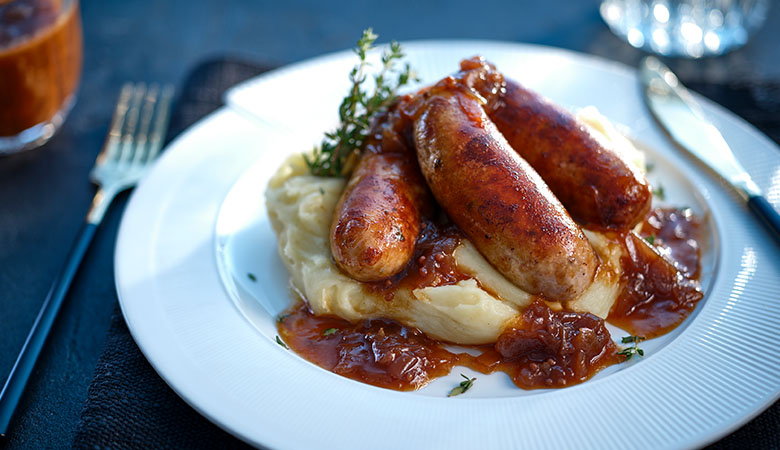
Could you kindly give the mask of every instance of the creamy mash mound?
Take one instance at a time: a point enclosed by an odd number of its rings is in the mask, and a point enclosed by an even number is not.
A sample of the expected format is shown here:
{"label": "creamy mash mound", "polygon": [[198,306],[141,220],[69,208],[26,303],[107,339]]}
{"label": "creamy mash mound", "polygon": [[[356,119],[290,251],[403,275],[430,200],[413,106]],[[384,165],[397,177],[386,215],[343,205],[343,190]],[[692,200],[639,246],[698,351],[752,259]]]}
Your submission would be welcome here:
{"label": "creamy mash mound", "polygon": [[[311,176],[301,154],[287,159],[270,180],[266,193],[266,203],[271,223],[278,238],[279,253],[290,274],[292,283],[304,296],[315,314],[333,314],[351,321],[382,317],[396,320],[409,326],[417,327],[431,337],[457,344],[485,344],[495,342],[507,323],[532,301],[532,296],[509,281],[489,264],[465,237],[453,253],[460,271],[473,277],[453,285],[413,289],[399,288],[390,302],[381,294],[375,294],[363,289],[363,284],[344,275],[332,261],[329,242],[329,231],[336,204],[346,183],[343,179]],[[622,248],[599,233],[584,231],[601,261],[594,282],[582,296],[566,305],[569,309],[581,312],[590,312],[605,319],[619,293],[620,259]],[[595,133],[632,153],[632,160],[643,166],[645,157],[627,141],[616,141],[615,136],[624,139],[595,109],[586,108],[578,115]],[[555,309],[561,309],[561,304],[549,303]]]}

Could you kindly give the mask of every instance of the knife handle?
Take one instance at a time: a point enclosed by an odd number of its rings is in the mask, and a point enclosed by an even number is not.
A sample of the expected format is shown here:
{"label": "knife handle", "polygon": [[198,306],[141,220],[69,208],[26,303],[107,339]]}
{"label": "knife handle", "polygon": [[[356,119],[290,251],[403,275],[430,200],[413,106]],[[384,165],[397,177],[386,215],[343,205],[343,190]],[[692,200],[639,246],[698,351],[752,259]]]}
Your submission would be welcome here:
{"label": "knife handle", "polygon": [[780,242],[780,215],[764,196],[750,196],[747,203],[750,209],[761,221],[772,234],[779,244]]}

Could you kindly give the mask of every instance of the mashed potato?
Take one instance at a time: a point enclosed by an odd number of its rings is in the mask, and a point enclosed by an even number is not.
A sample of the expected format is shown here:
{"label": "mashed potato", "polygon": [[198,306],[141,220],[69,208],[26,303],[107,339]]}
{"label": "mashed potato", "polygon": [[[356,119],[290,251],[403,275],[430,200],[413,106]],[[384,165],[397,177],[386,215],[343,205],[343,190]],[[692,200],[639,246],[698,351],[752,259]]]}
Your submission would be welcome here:
{"label": "mashed potato", "polygon": [[[278,237],[279,254],[290,274],[292,283],[305,297],[315,314],[333,314],[352,321],[381,317],[393,319],[421,330],[432,337],[457,344],[483,344],[495,342],[505,327],[533,298],[494,269],[466,238],[455,250],[454,255],[459,269],[473,278],[451,285],[413,289],[399,288],[390,302],[381,294],[372,294],[356,281],[343,274],[332,261],[329,243],[329,230],[336,204],[345,185],[345,180],[311,176],[302,155],[294,155],[287,160],[270,180],[266,194],[266,203],[272,225]],[[619,292],[621,247],[597,232],[585,232],[601,261],[595,280],[583,296],[565,305],[570,309],[606,317]],[[608,133],[613,132],[619,136],[605,119],[592,110],[584,110],[588,114],[586,122],[606,139],[612,140]],[[627,145],[640,156],[627,139],[621,146]],[[562,305],[551,303],[558,310]]]}

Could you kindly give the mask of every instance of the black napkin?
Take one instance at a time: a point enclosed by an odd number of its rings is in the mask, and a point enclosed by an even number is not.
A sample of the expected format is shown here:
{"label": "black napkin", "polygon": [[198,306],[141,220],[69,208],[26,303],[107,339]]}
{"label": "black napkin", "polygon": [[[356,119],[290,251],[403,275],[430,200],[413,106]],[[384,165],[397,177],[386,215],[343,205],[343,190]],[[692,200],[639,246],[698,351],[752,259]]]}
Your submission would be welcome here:
{"label": "black napkin", "polygon": [[[96,367],[94,378],[90,386],[73,446],[78,449],[178,448],[195,449],[218,448],[223,449],[244,448],[248,446],[215,426],[192,409],[172,391],[156,373],[141,353],[132,338],[117,306],[114,313],[105,348]],[[201,64],[189,76],[174,109],[168,136],[173,137],[202,117],[220,107],[224,90],[238,82],[265,71],[266,67],[239,61],[222,59]],[[762,84],[720,85],[691,83],[691,87],[751,121],[776,141],[780,143],[779,84]],[[714,449],[780,448],[780,403],[776,403],[765,412],[742,428],[710,447]],[[642,433],[640,416],[637,432]]]}
{"label": "black napkin", "polygon": [[[245,449],[250,447],[217,427],[199,414],[178,397],[157,374],[142,354],[130,334],[117,304],[112,317],[105,348],[98,362],[81,415],[73,446],[77,449]],[[167,136],[170,140],[201,118],[222,106],[222,96],[225,89],[272,68],[230,59],[221,59],[200,64],[188,76],[174,106]]]}

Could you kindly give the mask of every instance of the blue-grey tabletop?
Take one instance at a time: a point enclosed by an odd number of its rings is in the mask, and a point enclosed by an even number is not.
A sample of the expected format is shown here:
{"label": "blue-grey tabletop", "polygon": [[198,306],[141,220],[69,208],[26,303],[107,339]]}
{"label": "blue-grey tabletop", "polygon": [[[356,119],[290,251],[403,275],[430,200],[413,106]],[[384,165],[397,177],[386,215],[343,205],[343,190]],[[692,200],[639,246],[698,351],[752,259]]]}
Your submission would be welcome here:
{"label": "blue-grey tabletop", "polygon": [[[95,192],[87,177],[106,133],[115,99],[123,81],[139,80],[181,83],[188,71],[200,61],[228,55],[269,65],[280,65],[351,47],[362,30],[371,25],[383,41],[449,38],[475,38],[542,44],[575,50],[635,65],[644,54],[612,35],[598,13],[599,0],[459,1],[424,1],[397,0],[392,2],[292,0],[281,1],[247,0],[81,0],[84,35],[84,69],[76,105],[60,132],[42,148],[0,160],[0,380],[6,377],[56,273],[62,265]],[[70,448],[95,366],[106,339],[113,303],[104,300],[114,298],[113,249],[122,207],[112,207],[76,278],[13,421],[9,448]],[[693,84],[778,83],[780,75],[780,5],[773,4],[765,24],[745,47],[722,57],[693,61],[671,61],[673,68]]]}

